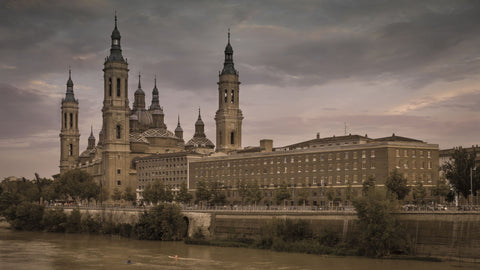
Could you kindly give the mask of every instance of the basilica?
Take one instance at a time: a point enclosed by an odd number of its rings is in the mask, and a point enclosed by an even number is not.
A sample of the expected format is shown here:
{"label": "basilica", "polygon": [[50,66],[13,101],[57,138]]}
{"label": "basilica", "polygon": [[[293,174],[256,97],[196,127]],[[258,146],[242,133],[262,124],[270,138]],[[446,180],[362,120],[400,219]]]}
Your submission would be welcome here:
{"label": "basilica", "polygon": [[[66,93],[61,103],[62,122],[60,136],[61,149],[60,158],[60,173],[77,168],[84,170],[93,175],[95,180],[111,194],[115,188],[123,190],[127,187],[136,189],[138,176],[135,164],[137,160],[156,154],[175,153],[191,153],[201,156],[211,155],[215,150],[215,144],[205,136],[204,126],[199,109],[193,137],[185,143],[179,116],[177,126],[173,132],[168,129],[164,121],[165,114],[159,100],[159,91],[155,83],[152,93],[152,99],[148,108],[145,98],[145,93],[141,85],[141,78],[138,74],[138,87],[135,92],[132,106],[130,108],[128,84],[129,72],[128,63],[122,53],[120,32],[117,26],[117,16],[111,38],[110,54],[105,58],[103,70],[104,83],[103,88],[102,127],[99,134],[97,143],[92,130],[88,139],[88,147],[83,151],[79,150],[80,135],[78,125],[79,102],[74,95],[74,85],[69,71]],[[219,74],[218,88],[219,106],[215,116],[216,126],[216,151],[221,154],[241,149],[241,126],[243,117],[239,105],[239,90],[238,71],[234,68],[233,55],[229,32],[228,41],[224,52],[225,56],[223,69]]]}

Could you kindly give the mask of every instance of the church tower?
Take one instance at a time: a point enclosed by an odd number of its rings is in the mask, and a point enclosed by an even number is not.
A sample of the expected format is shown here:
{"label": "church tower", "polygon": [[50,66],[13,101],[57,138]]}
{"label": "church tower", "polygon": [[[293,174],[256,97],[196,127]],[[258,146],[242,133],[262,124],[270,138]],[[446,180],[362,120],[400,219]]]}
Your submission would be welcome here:
{"label": "church tower", "polygon": [[241,130],[243,117],[242,112],[239,108],[239,87],[240,83],[238,77],[238,71],[234,68],[233,55],[233,50],[230,44],[230,30],[228,33],[228,42],[224,52],[225,54],[225,58],[223,70],[219,73],[218,92],[218,96],[219,106],[215,116],[216,126],[216,151],[225,152],[237,150],[241,150]]}
{"label": "church tower", "polygon": [[112,194],[112,190],[116,187],[122,191],[129,185],[134,189],[133,182],[130,183],[129,175],[130,151],[129,133],[130,129],[129,124],[130,112],[128,96],[128,64],[122,55],[121,44],[121,36],[117,26],[117,17],[115,14],[115,26],[111,36],[111,42],[110,55],[105,59],[103,73],[104,71],[104,98],[102,112],[103,121],[101,138],[103,150],[102,155],[103,164],[102,168],[104,177],[101,184]]}
{"label": "church tower", "polygon": [[69,77],[67,83],[66,97],[62,99],[61,109],[62,117],[62,123],[60,137],[61,146],[60,161],[60,173],[73,169],[79,161],[79,143],[80,135],[78,127],[78,112],[79,108],[78,104],[78,100],[75,99],[73,89],[73,82],[71,78],[71,72],[69,69]]}

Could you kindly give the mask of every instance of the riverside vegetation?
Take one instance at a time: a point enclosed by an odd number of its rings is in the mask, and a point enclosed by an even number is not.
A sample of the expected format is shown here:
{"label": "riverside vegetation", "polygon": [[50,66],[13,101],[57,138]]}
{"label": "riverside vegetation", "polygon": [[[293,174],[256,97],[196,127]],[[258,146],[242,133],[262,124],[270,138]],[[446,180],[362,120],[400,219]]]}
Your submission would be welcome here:
{"label": "riverside vegetation", "polygon": [[[41,201],[67,197],[79,200],[103,200],[107,195],[92,182],[91,177],[75,170],[69,177],[61,176],[60,181],[54,181],[37,177],[37,181],[3,181],[0,185],[0,214],[14,229],[21,230],[76,233],[93,233],[118,235],[143,240],[184,241],[190,244],[203,244],[225,246],[248,247],[280,251],[318,254],[357,255],[375,257],[383,257],[396,254],[411,255],[413,250],[412,243],[405,229],[397,220],[393,213],[399,208],[399,198],[410,191],[402,187],[407,181],[395,180],[401,176],[394,172],[388,181],[396,181],[399,185],[392,185],[386,193],[383,189],[375,190],[375,178],[370,178],[363,183],[362,194],[352,198],[352,203],[357,211],[358,233],[348,239],[341,240],[335,232],[325,230],[315,234],[306,220],[284,219],[273,219],[265,223],[260,230],[259,236],[255,239],[240,239],[216,240],[206,239],[199,230],[191,238],[187,238],[187,225],[178,205],[167,202],[161,203],[166,196],[157,194],[152,190],[151,202],[157,205],[142,213],[137,224],[117,223],[106,216],[83,214],[76,208],[67,215],[61,208],[45,208]],[[251,197],[255,200],[256,196]]]}

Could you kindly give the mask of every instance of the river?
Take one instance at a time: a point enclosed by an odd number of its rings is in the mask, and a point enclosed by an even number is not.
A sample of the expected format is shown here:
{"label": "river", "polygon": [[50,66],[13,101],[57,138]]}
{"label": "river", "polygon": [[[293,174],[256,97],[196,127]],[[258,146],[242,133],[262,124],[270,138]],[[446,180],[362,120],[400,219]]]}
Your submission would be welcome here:
{"label": "river", "polygon": [[[114,236],[75,234],[63,234],[32,232],[19,232],[0,227],[0,269],[11,270],[29,270],[66,269],[70,270],[81,269],[113,269],[117,270],[126,269],[224,269],[232,270],[241,269],[253,270],[258,269],[266,270],[271,269],[288,270],[292,269],[341,270],[345,269],[366,270],[398,270],[402,269],[415,270],[479,269],[480,265],[476,264],[450,261],[444,262],[431,262],[396,260],[385,260],[354,257],[342,257],[273,252],[264,250],[187,245],[182,242],[164,242],[132,240]],[[178,254],[178,259],[173,258]],[[132,263],[128,264],[129,259]]]}

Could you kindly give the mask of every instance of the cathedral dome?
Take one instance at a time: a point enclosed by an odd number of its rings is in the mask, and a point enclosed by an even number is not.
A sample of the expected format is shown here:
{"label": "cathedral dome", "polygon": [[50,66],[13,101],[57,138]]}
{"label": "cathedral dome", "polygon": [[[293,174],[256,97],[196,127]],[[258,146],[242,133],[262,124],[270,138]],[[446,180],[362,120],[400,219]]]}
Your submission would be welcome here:
{"label": "cathedral dome", "polygon": [[136,110],[133,115],[131,116],[136,115],[137,118],[140,125],[147,126],[147,127],[152,126],[153,122],[153,120],[152,116],[148,111],[144,110]]}
{"label": "cathedral dome", "polygon": [[213,149],[215,146],[208,138],[204,137],[194,137],[185,144],[186,148],[199,148],[197,147],[204,148],[209,148]]}

